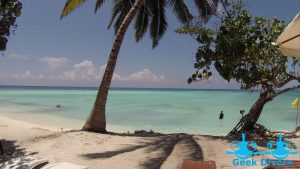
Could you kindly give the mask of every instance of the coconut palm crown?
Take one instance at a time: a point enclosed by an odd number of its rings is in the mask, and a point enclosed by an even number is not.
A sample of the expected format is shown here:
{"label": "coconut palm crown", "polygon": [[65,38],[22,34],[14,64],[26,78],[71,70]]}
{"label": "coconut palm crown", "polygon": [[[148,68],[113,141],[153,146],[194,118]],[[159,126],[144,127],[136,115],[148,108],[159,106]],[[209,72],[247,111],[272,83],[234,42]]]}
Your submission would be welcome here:
{"label": "coconut palm crown", "polygon": [[[168,24],[166,17],[166,8],[168,7],[172,9],[178,21],[184,24],[188,24],[193,17],[185,1],[183,0],[143,0],[143,4],[138,11],[135,17],[135,21],[134,25],[136,42],[139,42],[146,33],[149,28],[150,36],[152,40],[152,47],[155,48],[158,44],[159,41],[163,36],[167,30]],[[136,0],[112,0],[112,13],[110,22],[108,24],[108,28],[114,27],[115,33],[116,33],[120,26],[126,15],[130,10]],[[204,23],[209,19],[209,17],[215,14],[218,4],[218,0],[193,0],[195,6],[198,10],[201,18]],[[67,0],[67,1],[61,14],[61,18],[63,18],[88,1],[89,0]],[[103,6],[104,2],[110,0],[96,0],[95,5],[95,13]]]}

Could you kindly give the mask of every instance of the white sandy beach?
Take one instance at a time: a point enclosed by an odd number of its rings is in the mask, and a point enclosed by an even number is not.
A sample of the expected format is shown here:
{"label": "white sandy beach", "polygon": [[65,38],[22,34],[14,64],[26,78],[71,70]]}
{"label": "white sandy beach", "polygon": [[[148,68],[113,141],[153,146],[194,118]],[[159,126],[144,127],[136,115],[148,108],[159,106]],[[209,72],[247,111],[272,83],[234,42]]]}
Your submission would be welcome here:
{"label": "white sandy beach", "polygon": [[[178,134],[173,134],[160,136],[144,137],[102,134],[92,133],[80,131],[64,131],[59,128],[39,125],[23,121],[16,120],[2,116],[0,116],[0,139],[3,140],[4,148],[8,155],[0,158],[1,162],[7,159],[28,154],[49,160],[50,163],[59,162],[68,162],[88,166],[92,169],[144,169],[152,168],[173,169],[180,168],[183,159],[208,160],[216,160],[217,168],[228,169],[235,168],[239,169],[246,168],[263,168],[261,167],[233,167],[231,163],[234,157],[224,153],[230,150],[229,146],[230,142],[223,137],[209,136]],[[294,160],[300,160],[299,155],[290,155],[287,159]],[[297,145],[299,151],[300,142],[300,138],[291,140]],[[264,156],[254,156],[254,159],[260,160]],[[265,148],[259,148],[260,151]]]}

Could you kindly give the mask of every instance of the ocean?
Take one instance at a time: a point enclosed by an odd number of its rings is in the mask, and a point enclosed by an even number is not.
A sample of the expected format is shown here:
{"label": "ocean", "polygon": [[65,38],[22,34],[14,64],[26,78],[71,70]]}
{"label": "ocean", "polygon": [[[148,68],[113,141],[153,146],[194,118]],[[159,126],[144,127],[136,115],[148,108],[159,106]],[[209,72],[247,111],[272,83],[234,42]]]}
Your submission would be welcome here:
{"label": "ocean", "polygon": [[[241,117],[240,110],[245,110],[247,113],[258,97],[259,91],[223,90],[166,89],[144,89],[122,88],[111,88],[106,109],[107,123],[107,130],[115,132],[124,132],[138,130],[153,130],[157,132],[168,133],[183,133],[221,135],[225,135],[234,127]],[[89,114],[95,99],[97,92],[97,88],[75,87],[32,87],[10,86],[0,86],[0,115],[7,116],[16,119],[23,120],[40,124],[64,128],[81,128]],[[267,103],[258,122],[273,130],[293,130],[296,124],[295,120],[297,110],[291,108],[291,104],[294,99],[299,96],[300,91],[292,91],[276,98],[271,102]],[[224,119],[219,121],[218,117],[221,110],[224,112]],[[61,105],[63,108],[56,108],[56,105]]]}

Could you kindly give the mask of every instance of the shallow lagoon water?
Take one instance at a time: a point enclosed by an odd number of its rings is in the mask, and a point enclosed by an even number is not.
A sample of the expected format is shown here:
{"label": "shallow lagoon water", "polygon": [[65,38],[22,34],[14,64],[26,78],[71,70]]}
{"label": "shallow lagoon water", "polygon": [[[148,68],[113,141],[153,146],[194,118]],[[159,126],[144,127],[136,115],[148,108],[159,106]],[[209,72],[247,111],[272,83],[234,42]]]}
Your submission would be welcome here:
{"label": "shallow lagoon water", "polygon": [[[224,135],[232,129],[241,117],[240,110],[248,111],[256,100],[259,94],[257,91],[252,92],[236,90],[196,90],[174,89],[145,89],[115,88],[110,91],[106,110],[108,130],[118,132],[122,132],[138,130],[152,130],[165,133],[184,132],[188,133],[203,134]],[[2,86],[0,89],[0,112],[7,116],[23,120],[50,125],[54,124],[62,127],[81,128],[90,111],[97,93],[97,88],[77,88],[55,87],[7,87]],[[294,91],[278,97],[266,105],[258,122],[273,130],[293,130],[295,127],[296,110],[291,109],[291,103],[300,93],[299,91]],[[219,120],[218,117],[221,110],[224,111],[225,116],[223,120]],[[56,108],[55,105],[62,105],[64,108]]]}

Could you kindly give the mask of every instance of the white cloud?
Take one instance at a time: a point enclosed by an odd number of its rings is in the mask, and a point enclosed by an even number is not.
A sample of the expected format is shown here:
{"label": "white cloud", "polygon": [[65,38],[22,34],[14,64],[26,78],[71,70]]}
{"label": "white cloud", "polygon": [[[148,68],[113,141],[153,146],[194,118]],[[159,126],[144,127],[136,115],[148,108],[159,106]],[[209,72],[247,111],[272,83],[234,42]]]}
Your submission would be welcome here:
{"label": "white cloud", "polygon": [[100,68],[99,74],[97,75],[96,76],[97,81],[98,80],[102,79],[104,73],[106,68],[106,63],[104,66],[103,64]]}
{"label": "white cloud", "polygon": [[68,62],[68,59],[63,57],[53,58],[55,57],[46,57],[41,59],[40,60],[40,61],[48,65],[51,69],[55,69]]}
{"label": "white cloud", "polygon": [[152,71],[148,69],[144,69],[142,70],[137,72],[129,75],[130,76],[125,77],[118,75],[114,75],[114,80],[127,81],[160,81],[166,78],[165,77],[164,75],[157,75],[151,72]]}
{"label": "white cloud", "polygon": [[33,78],[34,77],[31,72],[32,71],[26,71],[25,73],[21,74],[21,78],[23,76],[25,78]]}
{"label": "white cloud", "polygon": [[[97,73],[96,69],[92,61],[86,60],[83,61],[73,66],[73,70],[64,72],[64,74],[59,76],[58,75],[59,79],[70,80],[84,80],[82,79],[89,80],[98,80],[102,79],[104,73],[106,68],[106,65],[102,65]],[[113,81],[148,81],[146,82],[153,81],[160,81],[166,78],[165,77],[164,75],[157,75],[151,72],[151,70],[147,69],[143,69],[143,70],[133,73],[127,76],[126,75],[122,75],[118,73],[114,73],[113,77]]]}
{"label": "white cloud", "polygon": [[25,55],[13,54],[11,54],[7,57],[14,59],[27,60],[29,56]]}
{"label": "white cloud", "polygon": [[[117,73],[114,73],[113,78],[114,81],[160,81],[166,78],[165,77],[164,75],[157,75],[151,72],[151,70],[147,69],[143,69],[143,70],[133,73],[127,76],[121,75]],[[102,78],[103,75],[106,67],[106,65],[104,65],[100,67],[100,72],[96,79],[98,79]]]}
{"label": "white cloud", "polygon": [[60,79],[73,80],[80,80],[84,79],[86,80],[91,79],[95,79],[96,77],[95,71],[95,67],[92,61],[86,60],[83,61],[79,63],[74,65],[72,71],[68,71],[64,72],[64,74],[59,76]]}
{"label": "white cloud", "polygon": [[[61,80],[65,80],[69,81],[78,80],[94,81],[95,82],[101,79],[103,75],[106,68],[106,65],[101,66],[97,71],[93,62],[89,60],[86,60],[74,65],[72,70],[66,71],[62,74],[58,75],[48,74],[50,75],[45,76],[42,74],[38,75],[34,74],[29,70],[23,73],[11,75],[15,78],[30,79],[42,79]],[[165,75],[159,75],[155,74],[149,69],[144,69],[128,75],[123,75],[116,73],[114,73],[113,77],[113,81],[120,82],[157,82],[161,81],[165,79]]]}
{"label": "white cloud", "polygon": [[15,78],[30,79],[43,79],[44,77],[44,75],[43,74],[37,75],[33,75],[31,71],[29,70],[25,72],[20,74],[14,74],[11,76]]}

